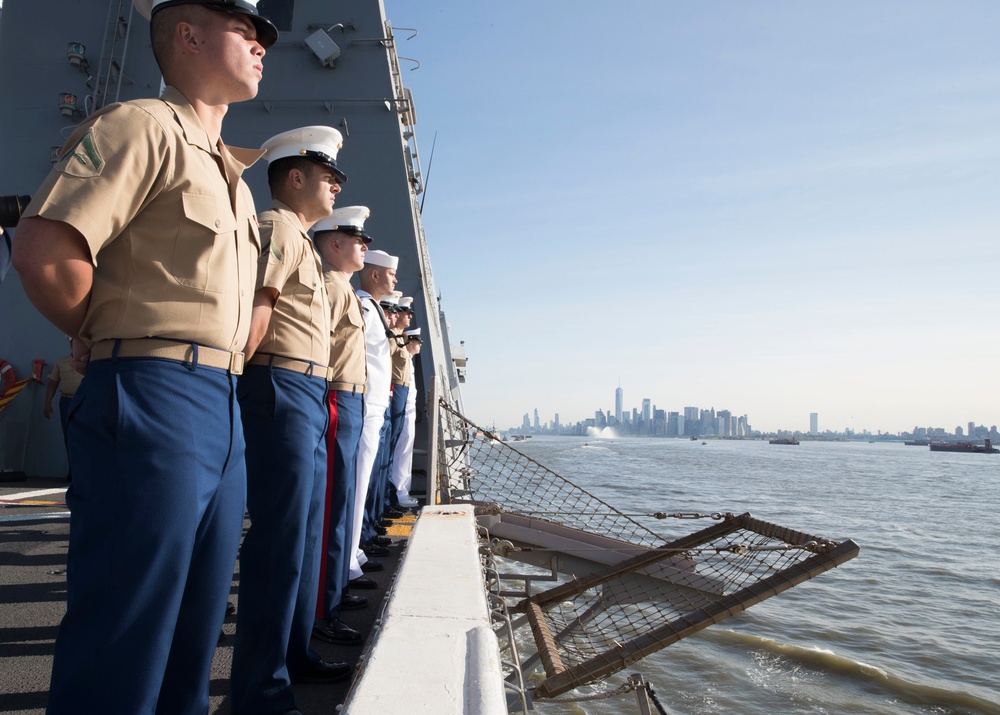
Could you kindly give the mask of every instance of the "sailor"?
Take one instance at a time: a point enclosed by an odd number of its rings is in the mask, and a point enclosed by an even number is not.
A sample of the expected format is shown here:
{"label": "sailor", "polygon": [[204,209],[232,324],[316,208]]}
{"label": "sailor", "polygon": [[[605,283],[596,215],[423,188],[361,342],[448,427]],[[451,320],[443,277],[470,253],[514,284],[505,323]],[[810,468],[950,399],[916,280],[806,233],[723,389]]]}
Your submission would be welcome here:
{"label": "sailor", "polygon": [[[360,273],[360,289],[356,292],[361,301],[365,320],[367,371],[368,375],[365,396],[365,414],[357,461],[357,490],[355,496],[352,542],[356,557],[362,571],[377,571],[383,568],[381,562],[369,561],[361,548],[366,496],[374,472],[378,467],[378,452],[382,439],[388,439],[388,412],[391,384],[391,366],[389,329],[379,301],[395,288],[398,258],[380,250],[369,250],[364,254],[365,267]],[[367,545],[374,534],[369,530],[369,539],[364,540]]]}
{"label": "sailor", "polygon": [[[420,504],[409,492],[412,479],[412,461],[415,432],[416,404],[416,389],[413,359],[420,349],[420,328],[409,329],[413,314],[412,297],[404,297],[399,302],[401,311],[396,328],[408,339],[401,351],[406,358],[400,378],[400,385],[394,386],[391,410],[393,418],[393,440],[389,494],[391,503],[401,508],[413,508]],[[405,393],[402,409],[397,405],[397,392],[401,386]],[[396,416],[396,410],[400,410],[400,415]]]}
{"label": "sailor", "polygon": [[229,148],[219,139],[228,104],[254,98],[261,78],[264,52],[278,37],[273,24],[257,15],[254,0],[135,0],[137,10],[151,20],[152,47],[166,86],[160,98],[117,103],[91,115],[77,127],[19,224],[13,259],[28,298],[45,317],[72,337],[76,365],[87,372],[69,412],[68,445],[74,480],[66,495],[71,517],[67,573],[68,609],[58,633],[47,707],[49,713],[206,713],[210,667],[224,617],[243,521],[245,498],[244,438],[235,388],[249,331],[259,240],[252,197],[240,175],[262,152]]}
{"label": "sailor", "polygon": [[[362,528],[361,549],[369,557],[387,556],[390,552],[387,547],[392,541],[375,529],[379,526],[385,527],[392,524],[387,518],[400,518],[403,512],[393,511],[386,513],[386,500],[390,478],[391,460],[391,406],[394,399],[395,378],[390,379],[390,408],[386,415],[385,437],[380,439],[378,452],[369,485],[365,508],[365,517]],[[400,291],[395,291],[382,298],[379,303],[385,318],[388,335],[393,375],[397,372],[398,352],[401,348],[401,337],[396,328],[397,317],[400,313],[398,302],[402,295]]]}
{"label": "sailor", "polygon": [[248,529],[240,553],[239,606],[231,676],[231,706],[234,713],[278,713],[295,707],[292,682],[326,683],[346,679],[353,669],[347,663],[329,664],[309,647],[317,598],[327,468],[326,447],[330,309],[320,259],[307,232],[319,220],[330,215],[345,177],[335,161],[343,140],[339,130],[324,126],[309,126],[280,133],[264,142],[273,205],[259,216],[262,250],[259,262],[249,337],[245,351],[247,365],[237,387],[246,441]]}
{"label": "sailor", "polygon": [[330,422],[327,437],[327,482],[324,533],[325,554],[322,560],[314,636],[328,642],[342,644],[359,644],[363,642],[361,634],[341,620],[341,611],[364,608],[369,604],[364,596],[348,593],[349,583],[355,588],[376,588],[376,581],[364,576],[355,554],[352,539],[355,502],[357,457],[362,428],[367,369],[364,319],[360,300],[349,282],[352,275],[364,267],[364,255],[372,238],[364,231],[364,222],[370,215],[369,208],[362,206],[337,208],[329,217],[318,222],[314,228],[314,244],[323,260],[324,278],[331,307],[329,350],[331,380],[327,397]]}
{"label": "sailor", "polygon": [[376,520],[381,520],[384,515],[390,519],[402,517],[403,513],[397,509],[395,489],[390,488],[393,454],[406,404],[407,386],[405,375],[410,355],[405,351],[406,340],[402,337],[403,324],[408,314],[404,306],[412,302],[412,298],[404,298],[398,290],[392,303],[393,314],[390,324],[396,339],[391,340],[392,358],[392,390],[390,402],[390,426],[389,439],[383,447],[381,458],[382,471],[379,482],[378,505]]}
{"label": "sailor", "polygon": [[[58,406],[64,445],[66,440],[70,404],[83,379],[83,375],[74,368],[72,350],[73,337],[69,337],[70,354],[64,356],[58,360],[49,373],[46,394],[44,400],[43,416],[47,419],[51,418],[53,412],[52,403],[57,390],[60,394]],[[66,480],[70,481],[72,477],[72,470],[70,466],[67,472]]]}

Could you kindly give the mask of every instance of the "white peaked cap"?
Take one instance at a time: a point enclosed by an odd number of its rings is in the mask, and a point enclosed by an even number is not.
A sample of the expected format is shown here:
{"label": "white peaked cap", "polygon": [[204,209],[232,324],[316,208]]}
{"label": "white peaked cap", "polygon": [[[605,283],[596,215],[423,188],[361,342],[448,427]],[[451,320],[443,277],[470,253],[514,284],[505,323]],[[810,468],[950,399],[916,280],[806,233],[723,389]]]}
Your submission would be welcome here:
{"label": "white peaked cap", "polygon": [[396,306],[398,303],[399,296],[394,293],[389,295],[382,297],[380,301],[381,304],[385,304],[391,306]]}
{"label": "white peaked cap", "polygon": [[145,19],[150,20],[153,12],[171,6],[186,4],[193,4],[202,5],[219,11],[246,15],[254,25],[257,33],[257,40],[265,49],[274,44],[278,36],[278,32],[274,25],[267,19],[259,15],[256,8],[258,0],[133,0],[134,7]]}
{"label": "white peaked cap", "polygon": [[419,338],[421,334],[421,328],[420,327],[404,330],[403,334],[409,336],[414,336]]}
{"label": "white peaked cap", "polygon": [[399,258],[391,255],[381,250],[369,250],[364,253],[364,264],[371,265],[392,269],[396,269],[398,266]]}
{"label": "white peaked cap", "polygon": [[367,244],[373,239],[364,231],[364,222],[370,215],[370,210],[365,206],[348,206],[334,209],[331,215],[317,222],[313,227],[314,235],[326,231],[339,231],[363,238]]}
{"label": "white peaked cap", "polygon": [[412,312],[412,307],[413,297],[407,296],[400,298],[398,302],[399,307]]}
{"label": "white peaked cap", "polygon": [[337,167],[336,157],[343,144],[343,136],[336,128],[320,125],[303,127],[280,133],[266,140],[260,148],[266,151],[266,159],[270,163],[283,158],[300,156],[332,169],[336,172],[341,183],[345,183],[348,177]]}

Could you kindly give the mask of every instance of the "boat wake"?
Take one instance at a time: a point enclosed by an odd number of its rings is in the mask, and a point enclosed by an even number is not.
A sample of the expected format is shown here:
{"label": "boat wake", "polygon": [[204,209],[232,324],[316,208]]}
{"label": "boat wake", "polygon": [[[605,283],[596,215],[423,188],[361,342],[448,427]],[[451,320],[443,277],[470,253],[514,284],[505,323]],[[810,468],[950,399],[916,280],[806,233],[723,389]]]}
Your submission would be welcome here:
{"label": "boat wake", "polygon": [[915,683],[880,667],[844,656],[822,647],[806,647],[779,642],[774,639],[718,628],[703,632],[702,639],[724,647],[736,645],[750,650],[755,666],[749,677],[757,686],[771,689],[775,683],[803,682],[809,680],[808,675],[810,671],[821,676],[829,676],[848,681],[853,688],[880,695],[888,703],[902,703],[934,712],[963,713],[970,715],[995,715],[1000,712],[1000,703],[968,692],[926,683]]}
{"label": "boat wake", "polygon": [[587,427],[587,432],[586,437],[594,439],[616,439],[619,437],[612,427],[606,427],[601,429],[594,427]]}

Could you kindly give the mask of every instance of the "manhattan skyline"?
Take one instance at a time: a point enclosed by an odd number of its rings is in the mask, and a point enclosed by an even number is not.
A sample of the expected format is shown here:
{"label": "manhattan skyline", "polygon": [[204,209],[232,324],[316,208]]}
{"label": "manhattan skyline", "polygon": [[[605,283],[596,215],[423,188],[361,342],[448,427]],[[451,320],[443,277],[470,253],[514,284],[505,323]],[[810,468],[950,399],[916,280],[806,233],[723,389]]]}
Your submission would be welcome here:
{"label": "manhattan skyline", "polygon": [[614,390],[613,409],[597,408],[588,415],[578,416],[556,411],[551,419],[542,419],[542,413],[538,407],[524,413],[519,424],[510,424],[507,431],[552,432],[557,433],[591,427],[599,430],[609,427],[621,435],[651,435],[672,437],[695,436],[746,437],[764,434],[792,433],[802,435],[847,434],[892,435],[921,438],[934,437],[984,438],[997,435],[997,423],[981,423],[971,420],[956,425],[928,424],[913,424],[907,429],[895,431],[865,428],[839,428],[822,424],[822,415],[813,411],[802,416],[801,424],[780,426],[772,429],[761,429],[754,424],[749,415],[724,408],[664,405],[649,397],[644,397],[629,407],[622,388],[618,387]]}

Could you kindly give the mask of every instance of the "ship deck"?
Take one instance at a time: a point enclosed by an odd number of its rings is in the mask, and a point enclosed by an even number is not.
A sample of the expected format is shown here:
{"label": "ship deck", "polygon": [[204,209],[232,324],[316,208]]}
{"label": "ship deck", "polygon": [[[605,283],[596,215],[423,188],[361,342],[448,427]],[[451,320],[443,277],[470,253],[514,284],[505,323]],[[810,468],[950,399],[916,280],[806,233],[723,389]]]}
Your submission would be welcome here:
{"label": "ship deck", "polygon": [[[56,633],[65,611],[66,589],[65,573],[69,526],[68,513],[64,504],[66,484],[60,480],[33,478],[26,481],[0,483],[0,607],[0,714],[44,715]],[[369,608],[344,613],[343,620],[369,636],[363,646],[335,646],[313,639],[312,646],[325,660],[356,663],[372,642],[375,622],[382,617],[388,591],[395,575],[406,543],[409,527],[402,524],[390,530],[390,556],[378,559],[385,564],[385,570],[367,574],[378,583],[380,589],[358,592],[369,597]],[[225,715],[230,712],[228,693],[230,669],[236,617],[230,615],[226,620],[213,663],[210,687],[210,714]],[[332,712],[337,704],[343,702],[352,683],[348,682],[330,685],[295,685],[297,705],[306,713]],[[238,604],[239,572],[238,565],[233,579],[230,601]]]}

